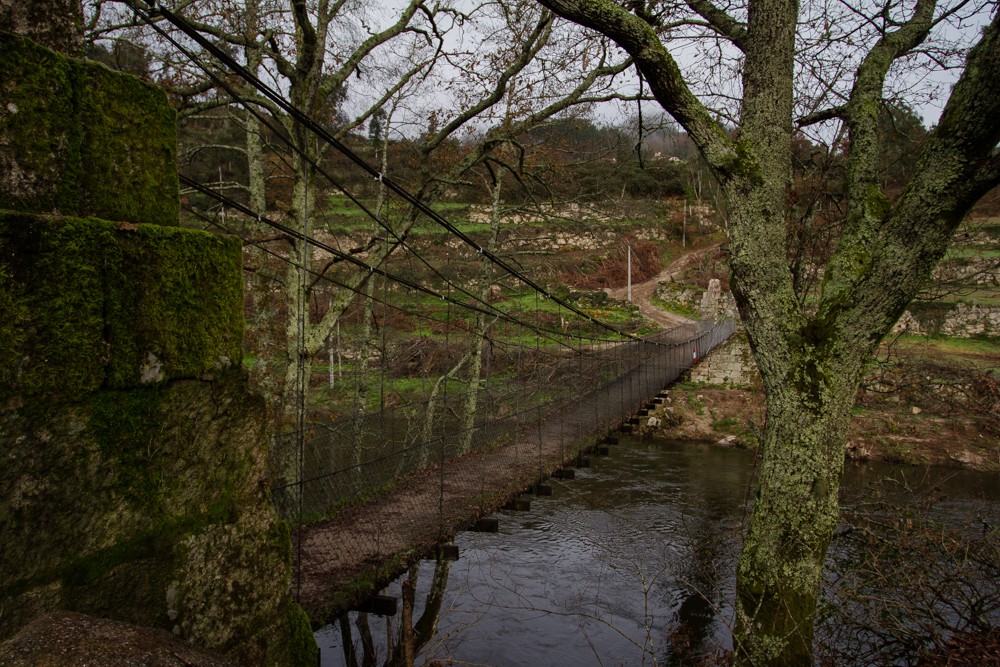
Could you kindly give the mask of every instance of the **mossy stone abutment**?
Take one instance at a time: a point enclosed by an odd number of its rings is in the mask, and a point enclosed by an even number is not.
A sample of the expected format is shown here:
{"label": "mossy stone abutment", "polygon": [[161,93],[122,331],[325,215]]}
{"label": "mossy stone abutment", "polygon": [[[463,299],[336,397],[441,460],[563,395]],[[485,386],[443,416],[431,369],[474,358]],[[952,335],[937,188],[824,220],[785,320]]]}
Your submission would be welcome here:
{"label": "mossy stone abutment", "polygon": [[[249,393],[242,368],[242,248],[238,241],[178,227],[175,115],[161,90],[97,64],[73,58],[34,41],[73,53],[77,42],[63,25],[42,32],[4,0],[0,4],[0,241],[0,445],[4,469],[0,487],[0,641],[37,617],[55,610],[73,611],[166,630],[242,664],[316,664],[316,648],[306,616],[288,594],[291,571],[288,533],[267,497],[265,478],[266,439],[262,400]],[[49,16],[75,16],[78,0],[49,0]]]}

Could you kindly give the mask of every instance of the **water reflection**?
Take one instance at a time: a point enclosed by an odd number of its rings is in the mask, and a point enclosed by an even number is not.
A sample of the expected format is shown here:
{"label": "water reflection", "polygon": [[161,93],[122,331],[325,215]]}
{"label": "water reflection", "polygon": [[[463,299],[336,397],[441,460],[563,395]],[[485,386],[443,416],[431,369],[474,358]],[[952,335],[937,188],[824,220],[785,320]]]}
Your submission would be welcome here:
{"label": "water reflection", "polygon": [[[343,614],[338,621],[338,626],[344,665],[351,667],[374,667],[379,664],[388,667],[402,667],[415,664],[416,660],[438,632],[438,622],[447,585],[451,561],[439,558],[434,564],[430,585],[422,596],[421,612],[414,623],[414,614],[417,607],[417,588],[419,584],[421,567],[413,565],[399,583],[402,610],[398,625],[394,629],[391,618],[382,619],[386,627],[384,635],[380,633],[378,642],[373,635],[368,613]],[[323,664],[332,664],[324,659]]]}
{"label": "water reflection", "polygon": [[[414,615],[439,611],[439,636],[427,642],[416,664],[453,660],[492,665],[551,664],[638,664],[668,661],[675,663],[728,647],[729,600],[732,596],[732,571],[752,466],[747,452],[677,444],[631,441],[613,448],[611,458],[595,460],[593,468],[577,470],[577,479],[563,483],[553,480],[554,496],[534,499],[529,513],[501,513],[500,533],[462,533],[458,539],[462,558],[451,565],[446,592],[430,605],[437,566],[426,562],[386,592],[401,597],[409,586],[415,593]],[[356,614],[352,614],[350,634],[330,627],[319,633],[324,665],[352,665],[342,648],[352,644],[363,662],[365,637]],[[368,655],[377,655],[378,664],[392,664],[407,625],[402,619],[362,619],[373,639]]]}
{"label": "water reflection", "polygon": [[[530,513],[500,513],[500,533],[461,533],[457,539],[462,558],[454,564],[423,562],[385,592],[404,600],[399,618],[365,618],[357,614],[317,633],[324,666],[401,664],[558,665],[716,664],[729,652],[735,565],[751,494],[753,454],[743,451],[679,443],[625,440],[606,458],[595,459],[593,468],[578,470],[575,481],[552,480],[553,497],[534,497]],[[979,497],[995,517],[1000,499],[997,476],[881,466],[850,467],[845,479],[847,508],[871,509],[874,501],[933,497],[934,507],[961,521],[971,504],[959,498]],[[832,550],[831,562],[860,553],[847,539]]]}

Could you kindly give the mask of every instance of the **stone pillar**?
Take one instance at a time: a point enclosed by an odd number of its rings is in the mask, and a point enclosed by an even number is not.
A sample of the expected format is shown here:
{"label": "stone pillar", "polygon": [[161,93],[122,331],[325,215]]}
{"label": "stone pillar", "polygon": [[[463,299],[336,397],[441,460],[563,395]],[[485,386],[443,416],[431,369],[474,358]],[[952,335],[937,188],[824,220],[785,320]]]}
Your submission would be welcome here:
{"label": "stone pillar", "polygon": [[719,313],[720,307],[721,287],[720,280],[712,278],[710,281],[707,289],[703,296],[699,309],[699,314],[702,319],[716,319]]}
{"label": "stone pillar", "polygon": [[[163,91],[94,63],[74,59],[35,43],[29,36],[0,32],[0,357],[0,611],[0,642],[43,613],[65,610],[167,630],[187,641],[223,652],[238,665],[316,665],[317,651],[307,618],[290,596],[290,538],[269,500],[266,467],[267,442],[262,399],[249,393],[242,366],[243,302],[240,240],[179,227],[174,113]],[[71,21],[53,1],[1,0],[5,22],[63,41]]]}

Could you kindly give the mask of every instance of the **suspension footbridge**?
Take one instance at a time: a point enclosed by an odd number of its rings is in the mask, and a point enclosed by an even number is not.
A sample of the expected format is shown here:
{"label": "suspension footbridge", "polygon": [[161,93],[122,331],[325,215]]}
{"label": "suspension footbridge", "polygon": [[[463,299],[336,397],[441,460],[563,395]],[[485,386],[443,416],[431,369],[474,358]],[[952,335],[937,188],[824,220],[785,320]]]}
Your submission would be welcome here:
{"label": "suspension footbridge", "polygon": [[[271,440],[271,493],[279,514],[293,527],[294,592],[314,624],[326,621],[414,559],[569,463],[637,415],[664,387],[734,331],[733,320],[695,322],[649,336],[640,316],[615,325],[599,300],[572,298],[566,289],[550,288],[522,268],[516,244],[501,227],[503,166],[489,164],[489,156],[516,135],[476,148],[466,170],[479,169],[493,194],[489,230],[475,232],[449,221],[424,196],[416,196],[386,173],[387,164],[378,170],[181,17],[160,6],[156,12],[178,32],[170,34],[135,3],[135,12],[194,64],[245,114],[285,145],[285,159],[298,165],[296,188],[308,194],[314,177],[325,181],[356,217],[368,220],[367,241],[346,237],[341,224],[304,195],[289,216],[260,210],[182,174],[191,215],[211,227],[242,236],[255,265],[253,279],[271,280],[251,290],[261,299],[285,298],[277,308],[284,336],[286,424],[295,427]],[[347,188],[314,148],[321,145],[367,182],[364,193]],[[316,359],[327,351],[329,387],[317,387]],[[260,359],[268,357],[268,324],[265,320],[253,336],[262,341]],[[270,104],[271,116],[261,112],[261,98]],[[259,101],[246,101],[250,89]]]}
{"label": "suspension footbridge", "polygon": [[[460,529],[509,502],[517,494],[539,488],[546,478],[564,466],[580,464],[582,456],[654,401],[661,390],[733,331],[733,321],[692,323],[641,341],[610,343],[599,349],[589,349],[556,363],[533,379],[552,383],[534,388],[538,401],[506,414],[495,400],[485,400],[470,434],[453,421],[443,419],[431,440],[421,440],[420,431],[407,430],[397,409],[311,429],[305,446],[301,479],[290,480],[274,489],[275,499],[290,519],[299,521],[295,536],[296,585],[300,602],[315,622],[322,622],[354,601],[344,594],[357,578],[373,583],[395,574],[409,559],[429,553]],[[375,456],[338,466],[334,453],[347,450],[361,431]],[[276,446],[277,458],[296,456],[294,438],[288,437]],[[471,434],[472,446],[462,454],[459,444]],[[448,397],[457,409],[466,399],[465,395]]]}

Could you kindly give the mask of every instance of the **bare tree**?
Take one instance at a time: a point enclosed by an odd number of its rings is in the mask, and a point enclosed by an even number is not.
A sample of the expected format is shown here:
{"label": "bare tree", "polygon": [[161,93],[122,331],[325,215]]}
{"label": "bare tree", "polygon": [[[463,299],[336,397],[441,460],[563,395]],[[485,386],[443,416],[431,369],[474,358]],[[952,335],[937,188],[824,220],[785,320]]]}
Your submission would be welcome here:
{"label": "bare tree", "polygon": [[[851,408],[866,360],[928,278],[966,211],[1000,180],[1000,160],[994,150],[1000,135],[1000,98],[994,91],[1000,76],[1000,22],[985,3],[958,1],[800,3],[795,0],[751,0],[722,7],[705,0],[676,3],[629,3],[627,7],[608,0],[541,0],[542,4],[569,19],[611,37],[634,58],[661,105],[685,128],[721,185],[727,205],[731,282],[765,388],[767,411],[759,489],[739,564],[735,645],[738,664],[810,664],[814,619],[824,557],[838,519],[838,493]],[[847,128],[845,210],[835,252],[826,264],[821,288],[801,301],[784,251],[794,129],[821,126]],[[894,76],[912,65],[932,69],[954,64],[956,55],[966,63],[905,189],[895,201],[886,196],[880,184],[878,116],[882,99],[916,93],[905,76]],[[708,76],[695,89],[670,48],[684,37],[695,38],[725,66],[741,75],[727,80]],[[960,44],[945,43],[948,35],[959,35]]]}

